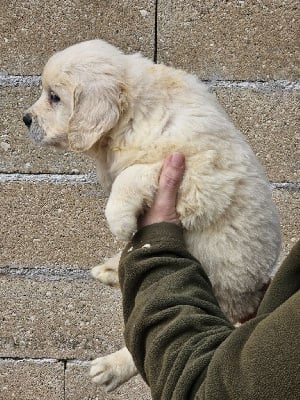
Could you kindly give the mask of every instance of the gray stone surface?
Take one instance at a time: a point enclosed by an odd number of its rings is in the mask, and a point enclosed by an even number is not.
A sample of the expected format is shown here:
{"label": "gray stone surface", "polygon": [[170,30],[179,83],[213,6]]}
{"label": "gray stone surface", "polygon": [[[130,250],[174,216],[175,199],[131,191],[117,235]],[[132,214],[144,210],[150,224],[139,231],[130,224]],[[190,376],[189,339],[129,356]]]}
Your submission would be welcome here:
{"label": "gray stone surface", "polygon": [[299,92],[295,91],[275,91],[265,92],[257,90],[235,89],[217,89],[217,96],[222,104],[228,112],[236,126],[243,132],[258,158],[264,167],[268,177],[271,181],[278,182],[291,182],[300,180],[300,154],[299,115],[300,101]]}
{"label": "gray stone surface", "polygon": [[177,0],[158,3],[158,60],[162,62],[196,72],[201,78],[208,79],[260,80],[279,79],[293,80],[299,78],[299,37],[298,33],[299,17],[299,2],[292,0],[276,1],[272,0],[256,1],[215,1]]}
{"label": "gray stone surface", "polygon": [[300,191],[283,190],[278,189],[273,191],[273,199],[278,208],[280,212],[281,225],[282,229],[282,249],[281,260],[287,255],[293,246],[299,240],[300,212]]}
{"label": "gray stone surface", "polygon": [[105,286],[101,283],[91,278],[69,280],[67,276],[61,277],[58,281],[54,277],[46,279],[42,277],[36,279],[28,277],[18,277],[2,274],[0,269],[1,321],[0,344],[0,357],[13,358],[39,358],[91,360],[119,349],[123,346],[123,325],[121,311],[121,296],[119,291]]}
{"label": "gray stone surface", "polygon": [[136,376],[111,393],[105,393],[98,385],[91,383],[90,378],[88,375],[88,368],[82,365],[70,362],[69,362],[65,371],[66,387],[66,395],[65,400],[103,400],[101,399],[110,400],[151,400],[150,391],[140,376]]}
{"label": "gray stone surface", "polygon": [[[2,225],[2,235],[3,247],[0,265],[35,267],[35,266],[59,269],[59,265],[65,268],[70,266],[74,269],[89,269],[122,249],[123,244],[115,240],[108,230],[104,216],[105,198],[99,186],[90,184],[40,183],[17,182],[2,184],[1,190],[3,200],[0,205],[0,213],[5,216]],[[299,191],[277,190],[273,191],[274,199],[280,211],[284,236],[284,243],[285,249],[289,248],[297,236],[299,221]]]}
{"label": "gray stone surface", "polygon": [[148,388],[140,376],[136,376],[111,393],[107,393],[99,386],[91,382],[89,375],[89,368],[87,363],[75,361],[66,362],[48,359],[29,359],[19,360],[8,359],[4,360],[0,360],[0,399],[3,400],[106,400],[150,400],[151,396]]}
{"label": "gray stone surface", "polygon": [[84,268],[89,268],[97,264],[105,258],[112,256],[119,250],[121,244],[114,239],[109,231],[103,214],[106,200],[99,186],[88,184],[54,184],[17,182],[1,184],[1,190],[0,215],[2,216],[1,239],[3,246],[0,262],[1,265],[23,266],[41,266],[54,267],[60,265]]}
{"label": "gray stone surface", "polygon": [[11,74],[22,74],[29,75],[40,74],[45,63],[51,54],[70,45],[80,41],[98,38],[106,40],[126,51],[140,51],[153,58],[154,48],[154,28],[155,0],[128,0],[124,1],[118,0],[112,2],[105,0],[96,1],[92,0],[82,1],[54,0],[50,2],[44,1],[30,0],[26,2],[18,1],[8,2],[4,0],[0,0],[1,17],[0,24],[1,39],[0,44],[0,71],[5,71]]}
{"label": "gray stone surface", "polygon": [[64,381],[64,364],[61,362],[53,360],[43,360],[39,361],[35,360],[0,360],[0,400],[65,400]]}

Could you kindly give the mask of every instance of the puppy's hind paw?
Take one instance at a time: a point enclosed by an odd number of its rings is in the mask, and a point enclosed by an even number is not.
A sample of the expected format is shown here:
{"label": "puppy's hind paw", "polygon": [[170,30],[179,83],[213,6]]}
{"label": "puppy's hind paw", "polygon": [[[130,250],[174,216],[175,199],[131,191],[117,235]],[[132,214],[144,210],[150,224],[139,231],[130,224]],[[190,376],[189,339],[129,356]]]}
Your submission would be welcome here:
{"label": "puppy's hind paw", "polygon": [[113,267],[108,264],[103,264],[101,265],[95,266],[91,271],[92,276],[96,279],[99,280],[106,285],[111,286],[119,289],[119,285],[118,274],[114,267]]}
{"label": "puppy's hind paw", "polygon": [[135,366],[129,353],[127,349],[124,348],[116,352],[107,356],[101,357],[94,360],[91,364],[90,374],[92,377],[92,381],[103,386],[107,392],[113,391],[115,389],[135,375],[137,372]]}
{"label": "puppy's hind paw", "polygon": [[122,383],[120,379],[119,378],[118,374],[116,374],[112,366],[111,366],[103,360],[101,358],[97,359],[92,362],[92,366],[90,372],[91,377],[92,375],[92,381],[98,384],[103,386],[107,393],[108,392],[112,391],[115,389]]}
{"label": "puppy's hind paw", "polygon": [[109,286],[116,287],[114,288],[119,288],[118,271],[118,267],[121,255],[121,252],[108,259],[104,262],[104,264],[99,265],[92,268],[91,273],[94,278],[99,280],[103,283]]}

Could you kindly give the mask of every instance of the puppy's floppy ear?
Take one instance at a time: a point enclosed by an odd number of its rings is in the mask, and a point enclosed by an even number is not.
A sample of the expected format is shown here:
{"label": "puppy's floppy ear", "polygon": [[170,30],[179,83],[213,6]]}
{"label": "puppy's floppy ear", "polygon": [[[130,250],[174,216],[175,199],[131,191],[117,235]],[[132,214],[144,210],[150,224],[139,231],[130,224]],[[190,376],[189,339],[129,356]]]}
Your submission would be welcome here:
{"label": "puppy's floppy ear", "polygon": [[115,82],[110,79],[105,79],[105,83],[103,82],[95,81],[88,84],[77,86],[73,92],[73,112],[69,121],[69,144],[71,149],[75,151],[84,151],[90,149],[100,138],[104,134],[113,128],[117,123],[123,110],[127,107],[127,102],[126,89],[125,85],[118,82]]}

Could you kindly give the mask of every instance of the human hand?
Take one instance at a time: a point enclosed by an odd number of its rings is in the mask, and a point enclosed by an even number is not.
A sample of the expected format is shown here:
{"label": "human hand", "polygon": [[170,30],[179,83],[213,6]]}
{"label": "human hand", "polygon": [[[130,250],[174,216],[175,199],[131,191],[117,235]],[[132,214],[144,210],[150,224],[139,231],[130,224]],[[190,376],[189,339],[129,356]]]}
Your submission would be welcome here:
{"label": "human hand", "polygon": [[165,160],[160,175],[158,189],[155,195],[152,206],[146,210],[144,214],[139,218],[138,225],[139,229],[148,225],[161,222],[168,222],[178,224],[180,223],[176,210],[177,193],[183,177],[185,169],[185,161],[183,153],[171,153]]}

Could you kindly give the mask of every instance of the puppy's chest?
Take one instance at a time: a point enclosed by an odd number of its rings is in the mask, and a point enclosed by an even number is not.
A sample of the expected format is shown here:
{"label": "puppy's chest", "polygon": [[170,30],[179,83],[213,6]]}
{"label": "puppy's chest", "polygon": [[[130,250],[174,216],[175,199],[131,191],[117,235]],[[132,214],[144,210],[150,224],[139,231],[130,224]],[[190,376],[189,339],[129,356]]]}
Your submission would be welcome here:
{"label": "puppy's chest", "polygon": [[111,190],[111,187],[116,177],[125,169],[131,165],[135,163],[136,158],[132,153],[132,149],[130,150],[126,147],[121,147],[117,145],[113,145],[115,146],[110,146],[105,149],[101,149],[98,153],[96,159],[96,170],[98,179],[102,187],[106,194],[109,194]]}
{"label": "puppy's chest", "polygon": [[112,175],[111,170],[111,162],[109,162],[107,148],[103,149],[102,147],[100,150],[99,148],[96,157],[95,155],[96,167],[96,171],[98,179],[102,187],[106,194],[109,194],[111,189],[112,184],[115,178],[116,177]]}

